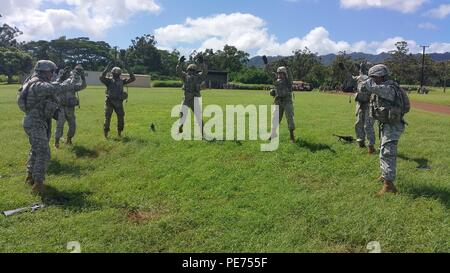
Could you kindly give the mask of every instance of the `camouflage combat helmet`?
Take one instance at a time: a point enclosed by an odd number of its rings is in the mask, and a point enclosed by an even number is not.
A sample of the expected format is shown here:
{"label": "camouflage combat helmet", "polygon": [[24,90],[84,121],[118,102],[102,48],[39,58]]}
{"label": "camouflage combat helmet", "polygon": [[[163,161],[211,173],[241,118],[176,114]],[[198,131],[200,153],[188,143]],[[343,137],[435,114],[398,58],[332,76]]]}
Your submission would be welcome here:
{"label": "camouflage combat helmet", "polygon": [[369,69],[369,77],[383,77],[388,76],[390,72],[389,71],[386,65],[382,64],[378,64]]}
{"label": "camouflage combat helmet", "polygon": [[34,70],[38,72],[50,72],[58,70],[56,64],[51,61],[47,60],[41,60],[36,63]]}
{"label": "camouflage combat helmet", "polygon": [[283,73],[287,76],[286,77],[288,76],[287,69],[286,67],[282,66],[283,67],[279,67],[277,70],[277,73]]}
{"label": "camouflage combat helmet", "polygon": [[192,71],[197,71],[197,66],[194,64],[190,64],[187,68],[188,72],[189,70]]}
{"label": "camouflage combat helmet", "polygon": [[122,69],[119,67],[114,67],[111,71],[112,74],[120,74],[118,75],[122,74]]}

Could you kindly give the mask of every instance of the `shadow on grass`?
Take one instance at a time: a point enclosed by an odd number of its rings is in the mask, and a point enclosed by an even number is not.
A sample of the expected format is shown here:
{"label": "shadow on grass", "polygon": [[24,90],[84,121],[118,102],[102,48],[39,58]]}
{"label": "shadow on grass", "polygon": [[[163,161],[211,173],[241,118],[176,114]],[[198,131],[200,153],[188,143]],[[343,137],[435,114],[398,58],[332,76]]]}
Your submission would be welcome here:
{"label": "shadow on grass", "polygon": [[117,142],[121,142],[125,144],[130,144],[145,145],[149,143],[149,141],[147,140],[135,137],[133,137],[125,136],[127,137],[117,138],[112,139]]}
{"label": "shadow on grass", "polygon": [[429,168],[429,160],[425,158],[410,158],[402,154],[398,154],[398,158],[408,161],[412,161],[417,163],[418,166],[415,168],[419,169],[422,169]]}
{"label": "shadow on grass", "polygon": [[93,193],[88,191],[84,192],[80,192],[76,191],[72,192],[64,191],[60,191],[53,187],[46,185],[45,188],[45,193],[41,196],[42,202],[48,206],[57,206],[74,211],[79,211],[84,210],[88,208],[98,208],[98,206],[94,203],[87,201],[87,197]]}
{"label": "shadow on grass", "polygon": [[312,143],[306,140],[300,139],[295,143],[301,148],[305,148],[309,150],[313,153],[315,153],[319,151],[328,151],[334,154],[337,152],[328,145],[319,143]]}
{"label": "shadow on grass", "polygon": [[97,151],[88,149],[83,146],[75,146],[72,148],[72,152],[74,152],[77,158],[97,158],[99,157],[99,153]]}
{"label": "shadow on grass", "polygon": [[444,205],[448,208],[450,208],[450,192],[447,190],[440,188],[432,186],[413,186],[405,189],[405,190],[408,194],[412,195],[413,198],[418,198],[422,197],[436,199],[438,200]]}
{"label": "shadow on grass", "polygon": [[86,171],[92,171],[96,168],[92,167],[94,166],[84,167],[77,165],[62,163],[58,160],[52,159],[49,164],[47,172],[48,174],[57,175],[62,175],[67,174],[76,177],[80,177],[85,174]]}

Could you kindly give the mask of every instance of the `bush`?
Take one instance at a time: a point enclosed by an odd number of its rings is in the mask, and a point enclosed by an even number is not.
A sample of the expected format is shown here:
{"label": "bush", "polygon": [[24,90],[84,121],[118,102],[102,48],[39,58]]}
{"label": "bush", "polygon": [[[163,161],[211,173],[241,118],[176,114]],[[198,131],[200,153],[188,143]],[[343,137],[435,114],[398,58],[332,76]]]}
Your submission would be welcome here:
{"label": "bush", "polygon": [[[7,83],[7,76],[3,75],[0,75],[0,83]],[[17,76],[13,76],[12,81],[13,79],[13,83],[19,83],[19,77]]]}
{"label": "bush", "polygon": [[164,87],[177,88],[181,88],[183,85],[184,84],[180,81],[168,80],[164,81],[153,81],[153,87]]}
{"label": "bush", "polygon": [[157,81],[179,81],[179,77],[175,76],[171,76],[163,75],[156,73],[151,73],[151,76],[152,80]]}
{"label": "bush", "polygon": [[230,77],[231,81],[236,82],[247,84],[268,84],[272,83],[272,79],[270,77],[263,69],[253,68],[246,68],[238,72],[234,72],[230,73]]}
{"label": "bush", "polygon": [[229,82],[231,83],[226,84],[224,88],[227,89],[247,90],[269,90],[273,88],[273,85],[263,84],[248,84],[233,82]]}

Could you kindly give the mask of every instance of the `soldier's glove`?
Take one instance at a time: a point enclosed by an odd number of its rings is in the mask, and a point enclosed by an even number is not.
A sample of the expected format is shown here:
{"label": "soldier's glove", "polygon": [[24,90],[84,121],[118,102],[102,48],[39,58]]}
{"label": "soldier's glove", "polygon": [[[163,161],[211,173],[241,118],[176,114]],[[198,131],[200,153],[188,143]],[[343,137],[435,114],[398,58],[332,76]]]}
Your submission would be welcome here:
{"label": "soldier's glove", "polygon": [[263,61],[266,66],[268,64],[268,60],[267,56],[263,55],[265,56],[262,56]]}
{"label": "soldier's glove", "polygon": [[59,82],[63,82],[69,78],[70,77],[71,69],[68,65],[67,67],[65,67],[61,76],[58,80]]}
{"label": "soldier's glove", "polygon": [[276,90],[274,89],[273,88],[270,92],[270,94],[272,97],[276,97]]}
{"label": "soldier's glove", "polygon": [[184,56],[182,56],[179,60],[180,63],[184,63],[186,61],[186,57]]}

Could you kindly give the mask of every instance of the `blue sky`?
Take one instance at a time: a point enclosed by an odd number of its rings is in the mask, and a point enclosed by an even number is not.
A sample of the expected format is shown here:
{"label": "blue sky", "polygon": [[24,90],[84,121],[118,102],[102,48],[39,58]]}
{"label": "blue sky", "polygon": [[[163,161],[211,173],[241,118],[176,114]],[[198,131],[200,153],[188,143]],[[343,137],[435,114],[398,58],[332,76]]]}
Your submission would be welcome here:
{"label": "blue sky", "polygon": [[[127,48],[132,38],[145,34],[155,34],[161,48],[171,49],[176,48],[186,54],[195,49],[220,48],[225,44],[232,44],[253,54],[286,55],[294,50],[307,46],[319,54],[334,53],[341,50],[377,53],[391,49],[396,40],[403,39],[409,41],[412,51],[418,51],[421,44],[433,45],[430,50],[436,52],[450,51],[450,1],[438,0],[249,0],[240,1],[230,0],[194,0],[190,1],[170,0],[109,0],[79,1],[61,0],[0,0],[2,7],[0,11],[6,22],[17,25],[26,32],[23,39],[50,39],[65,35],[69,37],[86,36],[96,40],[104,40],[115,46]],[[24,16],[24,9],[29,11],[29,17]],[[187,23],[187,18],[193,19]]]}

